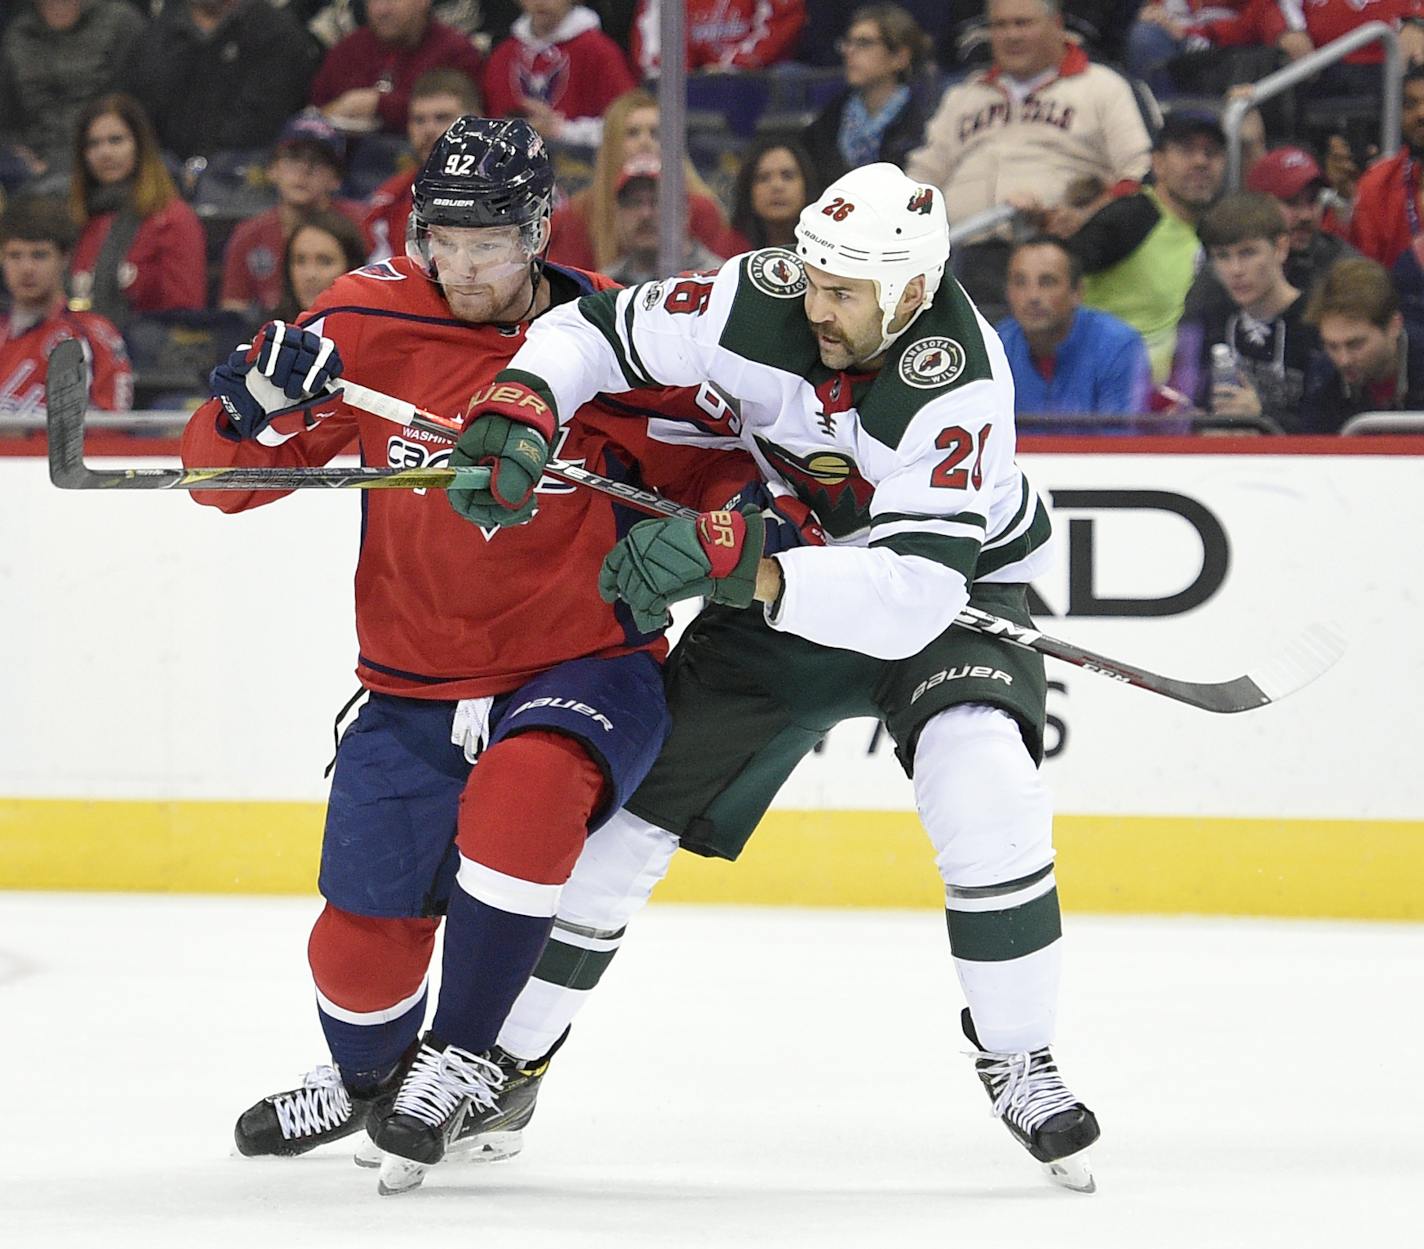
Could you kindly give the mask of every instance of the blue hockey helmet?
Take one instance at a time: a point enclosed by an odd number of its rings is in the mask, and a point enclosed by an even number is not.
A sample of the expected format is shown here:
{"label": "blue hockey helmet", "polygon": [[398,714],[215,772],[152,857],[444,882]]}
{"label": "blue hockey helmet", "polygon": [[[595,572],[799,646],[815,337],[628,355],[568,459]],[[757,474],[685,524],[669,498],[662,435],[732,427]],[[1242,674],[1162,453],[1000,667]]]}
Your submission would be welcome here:
{"label": "blue hockey helmet", "polygon": [[458,118],[436,143],[413,184],[413,205],[407,228],[407,253],[430,276],[435,277],[429,250],[429,230],[433,225],[460,228],[513,227],[519,230],[519,241],[532,260],[547,244],[554,185],[553,169],[543,139],[525,120],[493,119],[468,115]]}

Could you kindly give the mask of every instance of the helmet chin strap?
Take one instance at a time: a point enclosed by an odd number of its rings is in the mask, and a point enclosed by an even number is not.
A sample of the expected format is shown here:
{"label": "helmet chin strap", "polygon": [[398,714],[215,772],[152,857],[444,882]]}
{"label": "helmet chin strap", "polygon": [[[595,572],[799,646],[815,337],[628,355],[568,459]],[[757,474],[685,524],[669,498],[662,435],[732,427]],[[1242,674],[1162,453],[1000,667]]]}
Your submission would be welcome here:
{"label": "helmet chin strap", "polygon": [[904,326],[892,333],[890,327],[898,310],[898,298],[896,307],[886,310],[882,304],[881,340],[878,346],[867,359],[874,359],[880,357],[902,336],[908,331],[918,318],[931,304],[932,296],[926,295]]}

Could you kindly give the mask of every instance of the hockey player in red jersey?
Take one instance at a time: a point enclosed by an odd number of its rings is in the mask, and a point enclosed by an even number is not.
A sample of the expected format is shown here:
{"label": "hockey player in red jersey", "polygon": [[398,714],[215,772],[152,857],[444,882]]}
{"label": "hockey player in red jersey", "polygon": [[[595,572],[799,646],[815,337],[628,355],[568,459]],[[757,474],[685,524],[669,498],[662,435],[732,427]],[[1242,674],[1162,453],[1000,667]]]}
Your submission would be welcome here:
{"label": "hockey player in red jersey", "polygon": [[[659,666],[666,647],[659,633],[641,632],[624,606],[601,603],[596,580],[602,557],[639,517],[605,496],[535,476],[518,483],[517,447],[492,444],[487,455],[506,506],[515,488],[531,524],[482,529],[465,521],[439,492],[385,491],[365,495],[355,590],[359,679],[371,696],[340,741],[327,814],[319,887],[326,900],[308,944],[320,1016],[335,1065],[311,1072],[302,1087],[263,1098],[239,1118],[235,1138],[243,1154],[297,1154],[368,1126],[383,1152],[381,1192],[409,1189],[444,1155],[467,1115],[489,1105],[518,1065],[494,1045],[500,1026],[546,943],[561,891],[589,832],[615,811],[648,770],[668,730]],[[450,446],[352,409],[339,398],[342,377],[388,391],[435,412],[462,413],[520,346],[528,321],[607,282],[543,263],[554,177],[542,142],[526,122],[463,117],[437,143],[416,181],[407,255],[341,277],[295,325],[269,324],[213,374],[214,397],[194,414],[182,442],[186,465],[317,465],[358,443],[364,463],[410,466],[444,463]],[[755,474],[749,458],[658,443],[622,403],[584,405],[557,446],[557,455],[618,479],[644,483],[701,506],[721,505]],[[420,1038],[434,938],[443,912],[446,926],[440,993],[428,1034]],[[233,512],[273,501],[278,493],[194,492],[197,501]],[[658,392],[659,411],[695,413],[695,392]]]}

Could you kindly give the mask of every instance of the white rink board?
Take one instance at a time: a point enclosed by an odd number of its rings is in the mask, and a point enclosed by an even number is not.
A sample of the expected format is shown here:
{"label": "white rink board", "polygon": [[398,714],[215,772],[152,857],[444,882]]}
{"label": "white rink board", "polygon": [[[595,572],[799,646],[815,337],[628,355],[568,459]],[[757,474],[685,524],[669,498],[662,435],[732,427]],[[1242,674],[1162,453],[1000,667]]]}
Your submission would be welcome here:
{"label": "white rink board", "polygon": [[[42,460],[0,458],[0,619],[8,662],[0,677],[0,795],[11,797],[321,800],[332,715],[355,687],[351,581],[359,533],[360,493],[312,491],[234,518],[166,493],[62,493],[49,485]],[[1154,491],[1181,497],[1219,520],[1230,552],[1226,577],[1205,602],[1180,615],[1041,617],[1043,631],[1168,675],[1216,681],[1246,672],[1315,618],[1339,618],[1352,646],[1342,663],[1314,686],[1280,705],[1239,716],[1209,715],[1051,661],[1050,713],[1068,728],[1060,754],[1045,765],[1060,813],[1371,819],[1424,819],[1424,781],[1411,756],[1418,692],[1424,685],[1424,636],[1419,628],[1418,543],[1424,532],[1424,461],[1408,457],[1049,455],[1023,458],[1041,491]],[[1098,598],[1161,598],[1188,588],[1203,569],[1203,543],[1196,528],[1172,511],[1064,507],[1054,505],[1062,555],[1059,575],[1036,587],[1052,611],[1063,613],[1070,597],[1066,538],[1073,518],[1093,526],[1092,586]],[[867,756],[872,724],[843,725],[785,786],[778,805],[796,809],[897,809],[911,806],[908,786],[885,745]],[[1079,568],[1075,588],[1081,600],[1087,575]]]}

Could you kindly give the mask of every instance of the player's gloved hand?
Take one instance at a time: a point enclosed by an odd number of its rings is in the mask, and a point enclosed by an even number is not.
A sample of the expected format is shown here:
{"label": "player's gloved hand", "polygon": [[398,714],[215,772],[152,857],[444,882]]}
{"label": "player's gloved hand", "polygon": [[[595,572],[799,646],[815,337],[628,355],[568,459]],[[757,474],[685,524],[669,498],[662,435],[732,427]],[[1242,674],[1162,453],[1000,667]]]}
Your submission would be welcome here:
{"label": "player's gloved hand", "polygon": [[670,518],[639,522],[606,556],[600,571],[599,594],[609,604],[620,598],[630,606],[635,624],[644,633],[655,632],[667,626],[669,604],[688,598],[707,597],[713,602],[746,608],[754,599],[758,566],[764,546],[766,522],[754,505],[740,511],[703,512],[694,520]]}
{"label": "player's gloved hand", "polygon": [[[332,401],[341,393],[332,386],[344,367],[334,341],[276,320],[263,325],[250,344],[243,344],[209,375],[211,391],[222,403],[228,427],[219,431],[234,441],[253,440],[274,447],[311,428],[335,411]],[[331,405],[330,411],[317,411],[321,404]]]}
{"label": "player's gloved hand", "polygon": [[826,542],[825,534],[810,507],[794,495],[775,496],[763,482],[756,482],[744,488],[726,504],[727,509],[742,511],[751,506],[760,512],[765,522],[765,534],[762,555],[769,556],[804,545],[823,546]]}
{"label": "player's gloved hand", "polygon": [[492,471],[487,489],[452,489],[447,492],[453,509],[472,522],[485,528],[524,524],[532,518],[535,508],[534,491],[550,458],[549,439],[555,426],[552,410],[532,388],[518,382],[497,382],[471,405],[471,419],[450,455],[450,466],[487,465]]}

